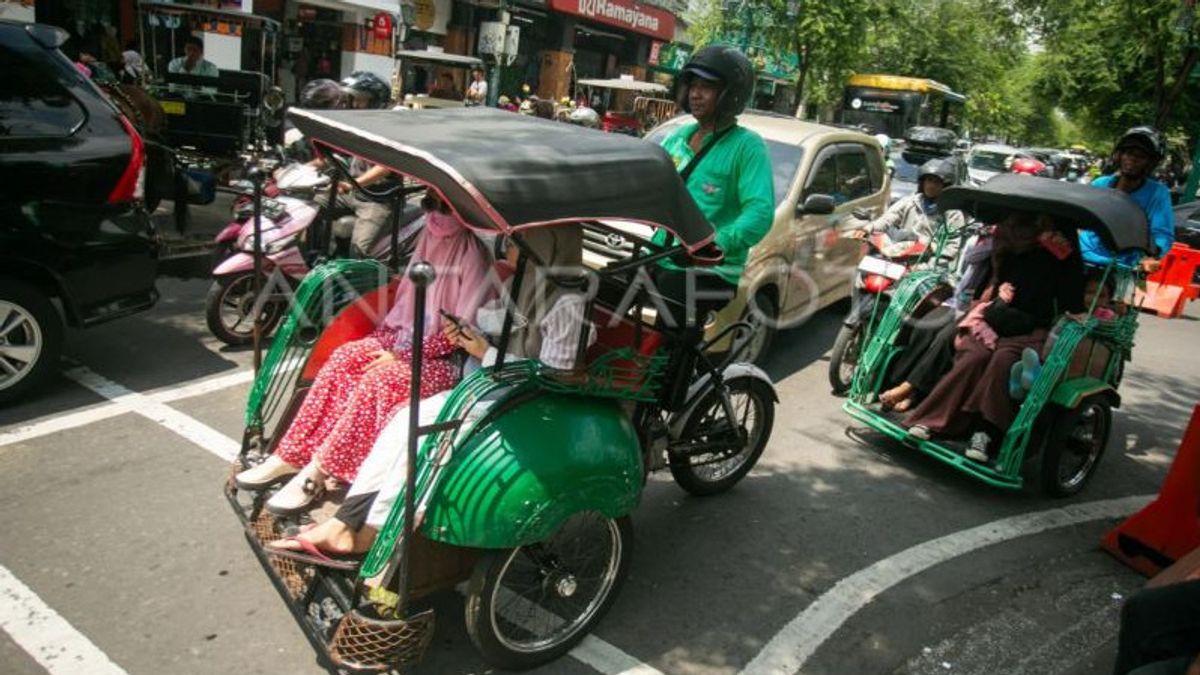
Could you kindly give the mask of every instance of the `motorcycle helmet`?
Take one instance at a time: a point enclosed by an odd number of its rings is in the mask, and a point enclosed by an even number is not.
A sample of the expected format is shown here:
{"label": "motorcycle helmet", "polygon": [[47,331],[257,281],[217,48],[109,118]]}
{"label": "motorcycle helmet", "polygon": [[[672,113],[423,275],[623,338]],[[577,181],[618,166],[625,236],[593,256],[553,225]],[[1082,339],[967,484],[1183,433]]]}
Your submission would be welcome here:
{"label": "motorcycle helmet", "polygon": [[1153,127],[1144,125],[1131,128],[1125,132],[1117,142],[1114,148],[1114,152],[1130,147],[1135,147],[1141,149],[1152,156],[1152,167],[1162,160],[1167,153],[1165,140],[1160,132]]}
{"label": "motorcycle helmet", "polygon": [[341,108],[344,104],[343,90],[337,82],[330,79],[323,78],[313,80],[306,84],[301,93],[299,101],[300,107],[307,109],[324,110]]}
{"label": "motorcycle helmet", "polygon": [[945,187],[952,187],[957,181],[958,167],[956,162],[950,159],[942,158],[934,158],[921,165],[918,176],[918,190],[920,190],[925,179],[931,176],[940,179]]}
{"label": "motorcycle helmet", "polygon": [[341,81],[342,89],[351,97],[348,102],[351,107],[359,108],[376,109],[384,107],[391,97],[391,90],[389,85],[377,75],[368,71],[355,71]]}
{"label": "motorcycle helmet", "polygon": [[1045,164],[1038,160],[1028,157],[1016,157],[1012,163],[1011,168],[1011,172],[1017,174],[1022,174],[1034,176],[1041,175],[1045,168]]}
{"label": "motorcycle helmet", "polygon": [[886,134],[882,133],[878,133],[873,136],[879,143],[885,155],[891,149],[891,138]]}
{"label": "motorcycle helmet", "polygon": [[677,103],[682,110],[691,113],[688,97],[688,89],[692,81],[697,78],[724,84],[717,101],[716,112],[718,123],[728,123],[744,111],[752,95],[755,80],[753,66],[745,55],[734,47],[711,45],[698,50],[682,69],[677,94]]}

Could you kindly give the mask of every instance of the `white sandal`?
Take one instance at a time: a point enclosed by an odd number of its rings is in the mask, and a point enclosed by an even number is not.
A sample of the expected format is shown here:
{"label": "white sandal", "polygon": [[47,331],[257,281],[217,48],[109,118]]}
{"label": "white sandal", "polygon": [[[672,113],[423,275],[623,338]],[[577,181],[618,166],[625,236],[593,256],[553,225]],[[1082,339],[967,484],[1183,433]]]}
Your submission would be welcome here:
{"label": "white sandal", "polygon": [[266,502],[266,509],[274,514],[282,516],[290,516],[304,511],[323,496],[325,491],[325,475],[320,469],[318,463],[314,460],[307,465]]}
{"label": "white sandal", "polygon": [[262,462],[255,466],[238,473],[235,477],[235,483],[239,489],[251,491],[259,491],[267,488],[297,473],[301,470],[281,459],[276,455],[272,454]]}

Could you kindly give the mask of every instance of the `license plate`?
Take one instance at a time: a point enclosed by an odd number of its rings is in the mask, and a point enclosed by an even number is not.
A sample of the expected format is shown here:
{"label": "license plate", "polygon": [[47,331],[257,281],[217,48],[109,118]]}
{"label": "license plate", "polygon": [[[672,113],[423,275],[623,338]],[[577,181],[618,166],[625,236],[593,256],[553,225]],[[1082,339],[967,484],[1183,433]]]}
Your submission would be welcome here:
{"label": "license plate", "polygon": [[184,115],[186,112],[186,104],[181,101],[160,101],[160,104],[165,114],[176,115]]}
{"label": "license plate", "polygon": [[903,276],[906,270],[905,266],[872,256],[865,256],[858,265],[858,269],[866,273],[880,275],[893,280],[898,280]]}

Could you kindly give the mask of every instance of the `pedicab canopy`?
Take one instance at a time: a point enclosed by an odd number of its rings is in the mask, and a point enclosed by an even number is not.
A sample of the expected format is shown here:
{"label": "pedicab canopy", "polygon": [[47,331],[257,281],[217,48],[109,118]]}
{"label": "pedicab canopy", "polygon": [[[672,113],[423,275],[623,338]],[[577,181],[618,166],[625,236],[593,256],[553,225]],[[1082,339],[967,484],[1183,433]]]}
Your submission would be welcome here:
{"label": "pedicab canopy", "polygon": [[1052,216],[1065,225],[1095,231],[1112,251],[1135,250],[1150,252],[1149,228],[1144,211],[1124,192],[1114,189],[1100,189],[1080,184],[1064,182],[1048,178],[1009,174],[1000,174],[980,186],[970,187],[951,187],[944,190],[938,200],[940,209],[960,209],[987,223],[998,223],[1011,211],[1027,211]]}
{"label": "pedicab canopy", "polygon": [[626,220],[669,229],[690,253],[710,243],[714,231],[685,189],[669,156],[658,146],[633,138],[482,107],[415,111],[292,110],[289,114],[297,129],[316,144],[385,166],[431,186],[441,193],[468,225],[480,230],[504,233],[523,227],[604,219]]}

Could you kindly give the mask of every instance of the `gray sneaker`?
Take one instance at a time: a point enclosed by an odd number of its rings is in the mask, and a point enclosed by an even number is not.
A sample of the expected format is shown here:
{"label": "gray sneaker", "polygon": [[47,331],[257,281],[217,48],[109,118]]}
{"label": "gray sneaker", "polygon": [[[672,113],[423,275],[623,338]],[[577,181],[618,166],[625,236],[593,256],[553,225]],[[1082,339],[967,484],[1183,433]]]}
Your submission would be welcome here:
{"label": "gray sneaker", "polygon": [[985,463],[989,461],[988,447],[991,440],[988,434],[982,431],[977,431],[971,437],[968,448],[965,454],[967,458],[977,462]]}

